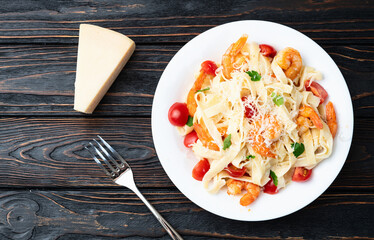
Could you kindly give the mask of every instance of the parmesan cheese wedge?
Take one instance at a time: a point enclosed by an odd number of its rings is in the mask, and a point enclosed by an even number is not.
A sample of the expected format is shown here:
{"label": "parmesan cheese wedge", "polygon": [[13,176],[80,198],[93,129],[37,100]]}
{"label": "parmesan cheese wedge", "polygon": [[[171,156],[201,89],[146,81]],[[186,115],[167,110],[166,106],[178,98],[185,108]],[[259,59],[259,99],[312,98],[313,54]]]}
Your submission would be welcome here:
{"label": "parmesan cheese wedge", "polygon": [[133,53],[135,48],[135,43],[131,39],[124,35],[114,31],[93,25],[85,24],[80,24],[76,75],[75,86],[74,109],[77,111],[85,113],[92,113],[119,74],[122,69]]}

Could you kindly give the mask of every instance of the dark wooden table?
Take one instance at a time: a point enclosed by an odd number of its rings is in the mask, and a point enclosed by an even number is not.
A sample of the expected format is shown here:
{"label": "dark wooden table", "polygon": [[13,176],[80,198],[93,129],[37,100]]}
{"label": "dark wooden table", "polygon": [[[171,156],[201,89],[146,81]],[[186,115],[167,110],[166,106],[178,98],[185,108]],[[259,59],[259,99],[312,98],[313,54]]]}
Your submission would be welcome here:
{"label": "dark wooden table", "polygon": [[[374,103],[374,12],[373,1],[200,1],[47,1],[15,1],[0,1],[0,224],[0,239],[124,239],[170,239],[162,227],[135,194],[112,183],[87,155],[81,146],[97,134],[101,135],[125,156],[133,167],[137,184],[146,197],[163,216],[187,239],[282,239],[330,239],[374,238],[374,117]],[[197,35],[210,28],[228,22],[247,19],[260,19],[281,23],[301,31],[322,46],[336,62],[346,79],[353,100],[355,120],[354,137],[347,161],[338,177],[325,193],[304,209],[280,219],[262,222],[239,222],[216,216],[198,207],[179,192],[162,169],[153,146],[150,120],[153,95],[161,74],[169,61],[184,44]],[[73,100],[78,34],[78,28],[80,23],[90,23],[115,30],[131,37],[137,44],[136,51],[92,116],[84,115],[73,111]]]}

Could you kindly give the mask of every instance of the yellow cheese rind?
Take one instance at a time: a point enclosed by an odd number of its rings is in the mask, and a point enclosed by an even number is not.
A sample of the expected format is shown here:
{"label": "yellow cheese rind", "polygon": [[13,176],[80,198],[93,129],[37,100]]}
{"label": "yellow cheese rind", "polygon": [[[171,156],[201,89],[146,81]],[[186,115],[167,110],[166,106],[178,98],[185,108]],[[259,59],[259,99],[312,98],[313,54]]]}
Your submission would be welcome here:
{"label": "yellow cheese rind", "polygon": [[114,31],[100,27],[88,24],[80,24],[77,64],[75,86],[74,109],[84,113],[92,113],[121,71],[122,69],[129,59],[134,51],[135,47],[134,41],[124,35]]}

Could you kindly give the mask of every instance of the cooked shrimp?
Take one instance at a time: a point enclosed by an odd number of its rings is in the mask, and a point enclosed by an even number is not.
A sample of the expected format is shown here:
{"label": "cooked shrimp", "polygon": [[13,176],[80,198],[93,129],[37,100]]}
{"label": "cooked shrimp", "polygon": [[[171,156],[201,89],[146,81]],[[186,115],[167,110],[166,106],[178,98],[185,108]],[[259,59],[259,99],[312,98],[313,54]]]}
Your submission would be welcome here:
{"label": "cooked shrimp", "polygon": [[239,180],[231,179],[230,179],[226,181],[226,184],[228,188],[227,192],[229,195],[233,195],[240,194],[242,190],[244,187],[244,182]]}
{"label": "cooked shrimp", "polygon": [[258,136],[254,138],[251,145],[253,150],[257,153],[261,155],[261,156],[274,158],[277,156],[271,152],[270,148],[267,147],[265,141],[265,139],[260,135],[258,135]]}
{"label": "cooked shrimp", "polygon": [[219,149],[218,145],[213,142],[213,138],[210,135],[203,122],[199,124],[197,123],[196,123],[193,125],[199,139],[202,142],[203,146],[215,151],[219,151]]}
{"label": "cooked shrimp", "polygon": [[242,196],[240,200],[240,204],[243,206],[247,206],[257,199],[259,195],[261,190],[259,186],[255,184],[238,180],[232,179],[230,179],[226,181],[226,183],[228,187],[227,193],[230,195],[236,195],[241,193],[244,188],[247,192]]}
{"label": "cooked shrimp", "polygon": [[222,126],[224,127],[220,127],[216,129],[221,133],[221,136],[226,137],[227,137],[227,131],[228,127],[226,126]]}
{"label": "cooked shrimp", "polygon": [[231,73],[234,69],[234,64],[236,65],[243,62],[243,60],[237,60],[239,59],[243,59],[243,57],[240,53],[246,42],[248,37],[245,33],[242,37],[240,37],[238,41],[230,45],[230,46],[225,53],[222,58],[222,70],[223,74],[226,79],[231,79]]}
{"label": "cooked shrimp", "polygon": [[326,116],[327,124],[333,137],[334,138],[336,134],[337,130],[337,124],[335,111],[333,106],[332,102],[328,102],[328,104],[326,106]]}
{"label": "cooked shrimp", "polygon": [[253,202],[257,199],[259,195],[261,190],[259,186],[255,184],[247,182],[245,184],[245,188],[247,191],[247,193],[243,195],[241,199],[240,200],[240,204],[243,206],[247,206]]}
{"label": "cooked shrimp", "polygon": [[316,112],[309,106],[305,106],[301,108],[300,108],[299,112],[299,116],[306,117],[304,118],[308,118],[312,121],[313,125],[320,129],[324,128],[323,127],[323,125],[322,121]]}
{"label": "cooked shrimp", "polygon": [[292,80],[296,78],[299,74],[301,70],[302,66],[302,59],[299,52],[297,50],[290,47],[287,47],[281,51],[276,55],[275,59],[278,64],[284,71],[286,76]]}
{"label": "cooked shrimp", "polygon": [[240,53],[239,54],[238,53],[234,59],[235,60],[233,64],[233,67],[236,68],[240,68],[246,61],[247,57]]}
{"label": "cooked shrimp", "polygon": [[[209,133],[208,129],[207,129],[205,124],[203,120],[201,120],[200,123],[195,123],[194,125],[194,129],[196,132],[198,136],[198,137],[205,147],[215,151],[219,151],[219,149],[218,145],[213,142],[213,139]],[[221,127],[217,129],[220,132],[221,136],[227,137],[227,127],[225,126],[226,127]]]}
{"label": "cooked shrimp", "polygon": [[253,131],[250,131],[250,136],[252,140],[252,147],[254,151],[262,156],[267,157],[275,158],[277,156],[272,153],[269,147],[266,145],[266,139],[268,142],[277,140],[280,137],[282,128],[281,126],[275,117],[271,115],[266,115],[264,119],[259,119],[251,123]]}
{"label": "cooked shrimp", "polygon": [[296,120],[297,124],[299,128],[299,131],[300,135],[301,135],[307,131],[312,125],[313,127],[313,124],[311,120],[307,118],[300,115]]}
{"label": "cooked shrimp", "polygon": [[282,128],[278,121],[275,117],[271,115],[267,115],[264,120],[266,128],[265,127],[264,134],[263,134],[265,139],[274,140],[276,140],[280,138]]}
{"label": "cooked shrimp", "polygon": [[197,105],[196,101],[195,100],[195,96],[194,96],[196,92],[197,91],[201,89],[203,84],[209,75],[204,72],[205,71],[200,71],[200,73],[199,75],[195,81],[193,86],[190,90],[187,96],[187,107],[189,111],[189,114],[193,117],[196,111]]}

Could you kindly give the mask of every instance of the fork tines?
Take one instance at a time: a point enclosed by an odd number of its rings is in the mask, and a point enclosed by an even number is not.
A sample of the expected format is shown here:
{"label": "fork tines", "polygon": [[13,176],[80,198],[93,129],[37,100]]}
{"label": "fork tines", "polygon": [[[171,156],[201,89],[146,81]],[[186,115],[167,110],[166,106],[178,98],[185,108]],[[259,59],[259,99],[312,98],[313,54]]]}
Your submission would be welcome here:
{"label": "fork tines", "polygon": [[[123,171],[131,167],[127,163],[104,139],[97,135],[99,142],[95,139],[85,146],[89,153],[102,170],[110,177],[116,177]],[[102,162],[106,163],[103,166]],[[95,150],[93,152],[91,148]]]}

